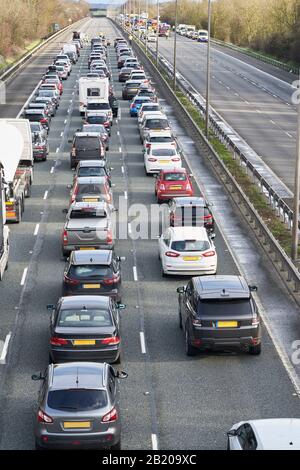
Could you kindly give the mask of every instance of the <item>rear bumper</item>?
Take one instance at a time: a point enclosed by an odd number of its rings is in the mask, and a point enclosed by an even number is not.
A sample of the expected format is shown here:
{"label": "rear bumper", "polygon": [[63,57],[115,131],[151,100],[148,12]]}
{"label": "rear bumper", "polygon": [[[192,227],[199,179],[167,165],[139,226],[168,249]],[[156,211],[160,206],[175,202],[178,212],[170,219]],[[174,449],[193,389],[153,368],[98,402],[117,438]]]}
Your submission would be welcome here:
{"label": "rear bumper", "polygon": [[[204,331],[199,334],[199,330],[195,332],[194,338],[191,341],[194,346],[200,349],[224,349],[228,348],[237,349],[247,349],[255,344],[261,344],[260,329],[247,329],[247,334],[244,329],[244,332],[238,329],[234,330],[231,329],[230,331],[224,331],[222,332],[214,330],[211,334],[212,336],[206,336],[207,331]],[[224,335],[220,334],[224,332]],[[245,332],[247,335],[245,337]],[[216,336],[212,335],[215,334]]]}
{"label": "rear bumper", "polygon": [[193,193],[192,192],[182,191],[169,191],[166,193],[162,193],[159,191],[158,190],[157,195],[158,199],[163,200],[167,200],[171,199],[175,197],[192,197],[193,195]]}
{"label": "rear bumper", "polygon": [[97,362],[103,362],[114,363],[117,359],[120,353],[120,346],[118,346],[103,350],[78,350],[60,349],[50,348],[50,355],[54,363],[74,362],[78,361]]}
{"label": "rear bumper", "polygon": [[70,253],[70,252],[79,250],[83,248],[90,249],[109,249],[109,250],[114,248],[114,243],[110,244],[108,244],[102,243],[97,245],[92,243],[89,245],[85,244],[79,245],[67,245],[62,247],[64,252],[66,252]]}
{"label": "rear bumper", "polygon": [[67,433],[51,434],[44,430],[36,435],[36,441],[39,446],[46,449],[72,449],[76,448],[89,449],[98,449],[110,447],[117,444],[120,440],[121,436],[119,423],[117,426],[111,427],[107,431],[100,433]]}
{"label": "rear bumper", "polygon": [[119,301],[121,300],[120,295],[118,289],[110,290],[106,290],[106,289],[102,287],[99,289],[87,289],[70,287],[66,285],[63,285],[63,296],[85,295],[95,295],[106,296],[111,298],[118,302]]}

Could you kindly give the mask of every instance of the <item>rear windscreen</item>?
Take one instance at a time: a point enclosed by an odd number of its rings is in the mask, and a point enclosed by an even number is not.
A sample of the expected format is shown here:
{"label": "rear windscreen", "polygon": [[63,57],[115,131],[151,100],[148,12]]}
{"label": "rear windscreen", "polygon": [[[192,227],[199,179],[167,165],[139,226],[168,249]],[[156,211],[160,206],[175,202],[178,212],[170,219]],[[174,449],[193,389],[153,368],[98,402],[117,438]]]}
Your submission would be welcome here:
{"label": "rear windscreen", "polygon": [[209,249],[210,245],[208,241],[198,240],[185,240],[180,241],[176,241],[172,242],[171,248],[176,251],[183,252],[191,252],[204,251]]}
{"label": "rear windscreen", "polygon": [[106,310],[92,309],[85,309],[81,310],[77,309],[75,310],[62,310],[59,315],[58,322],[58,326],[61,327],[99,327],[112,326],[112,321],[110,312]]}
{"label": "rear windscreen", "polygon": [[33,121],[38,121],[43,119],[44,118],[43,114],[32,114],[26,113],[26,116],[25,114],[26,119]]}
{"label": "rear windscreen", "polygon": [[168,122],[166,119],[148,119],[146,123],[146,127],[150,129],[164,129],[170,126]]}
{"label": "rear windscreen", "polygon": [[153,149],[152,151],[152,155],[155,156],[174,156],[176,153],[174,149],[166,148],[168,149]]}
{"label": "rear windscreen", "polygon": [[102,167],[98,167],[98,166],[96,167],[81,167],[78,172],[78,176],[81,177],[107,176],[104,168]]}
{"label": "rear windscreen", "polygon": [[108,103],[88,103],[87,110],[106,110],[110,108]]}
{"label": "rear windscreen", "polygon": [[236,299],[220,300],[214,299],[212,300],[202,300],[198,304],[198,314],[200,315],[215,316],[219,315],[223,316],[225,315],[232,316],[251,315],[252,311],[250,299]]}
{"label": "rear windscreen", "polygon": [[84,219],[97,218],[102,219],[107,217],[107,214],[103,210],[99,211],[96,210],[91,208],[87,208],[83,209],[78,209],[80,210],[75,209],[71,211],[70,215],[70,219]]}
{"label": "rear windscreen", "polygon": [[104,279],[113,277],[113,271],[110,266],[94,265],[72,265],[69,270],[69,274],[72,278],[81,279]]}
{"label": "rear windscreen", "polygon": [[102,115],[103,116],[88,116],[86,119],[87,122],[91,124],[102,124],[106,122],[108,118],[107,117]]}
{"label": "rear windscreen", "polygon": [[[48,397],[47,403],[50,408],[58,410],[67,411],[89,411],[96,410],[103,407],[107,405],[107,393],[103,390],[84,389],[76,388],[77,389],[72,389],[54,390],[49,392]],[[75,376],[74,379],[74,387],[75,385]]]}
{"label": "rear windscreen", "polygon": [[97,137],[84,137],[82,138],[77,138],[75,139],[75,143],[76,149],[80,151],[80,150],[87,149],[87,150],[92,149],[96,147],[99,148],[100,146],[99,141]]}
{"label": "rear windscreen", "polygon": [[105,186],[102,184],[79,184],[78,186],[77,195],[89,194],[93,194],[98,195],[105,194]]}

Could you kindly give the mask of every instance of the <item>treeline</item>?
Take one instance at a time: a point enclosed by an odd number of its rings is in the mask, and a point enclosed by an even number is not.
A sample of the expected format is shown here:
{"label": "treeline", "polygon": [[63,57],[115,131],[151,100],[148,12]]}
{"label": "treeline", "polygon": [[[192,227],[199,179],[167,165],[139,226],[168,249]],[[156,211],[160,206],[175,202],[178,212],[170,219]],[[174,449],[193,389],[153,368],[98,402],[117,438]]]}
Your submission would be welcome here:
{"label": "treeline", "polygon": [[68,0],[0,0],[0,55],[5,58],[16,53],[21,50],[29,43],[46,36],[52,31],[51,25],[56,22],[61,28],[69,24],[69,19],[75,21],[87,15],[89,8],[88,4],[84,1],[75,2]]}
{"label": "treeline", "polygon": [[[248,47],[271,54],[283,59],[295,61],[300,63],[300,0],[213,0],[212,5],[212,34],[215,38],[242,46]],[[178,0],[178,23],[194,24],[199,28],[207,29],[207,0],[198,1],[188,0]],[[161,20],[167,21],[174,25],[174,2],[164,4],[161,8]]]}

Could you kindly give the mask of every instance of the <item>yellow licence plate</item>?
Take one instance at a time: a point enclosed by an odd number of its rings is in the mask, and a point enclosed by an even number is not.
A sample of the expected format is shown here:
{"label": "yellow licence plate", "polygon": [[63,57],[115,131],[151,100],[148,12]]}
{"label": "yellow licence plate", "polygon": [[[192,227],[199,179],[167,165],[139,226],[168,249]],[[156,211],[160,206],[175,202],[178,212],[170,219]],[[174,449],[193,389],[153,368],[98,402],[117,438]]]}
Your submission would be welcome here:
{"label": "yellow licence plate", "polygon": [[182,258],[184,259],[182,260],[187,261],[197,261],[201,258],[198,256],[193,257],[191,256],[187,256]]}
{"label": "yellow licence plate", "polygon": [[76,346],[85,345],[94,345],[96,344],[95,340],[74,340],[74,343],[72,343]]}
{"label": "yellow licence plate", "polygon": [[81,422],[64,422],[63,424],[65,429],[79,429],[77,428],[89,429],[91,426],[91,422],[87,421],[83,422],[83,421]]}
{"label": "yellow licence plate", "polygon": [[218,321],[217,323],[217,327],[220,328],[236,328],[238,325],[237,321]]}
{"label": "yellow licence plate", "polygon": [[170,186],[170,188],[171,190],[182,189],[182,186],[177,185],[177,187],[175,184],[174,186]]}
{"label": "yellow licence plate", "polygon": [[98,198],[83,198],[83,202],[98,202]]}
{"label": "yellow licence plate", "polygon": [[169,163],[169,160],[159,160],[159,163],[163,163],[164,164]]}
{"label": "yellow licence plate", "polygon": [[83,287],[85,289],[98,289],[102,286],[99,284],[84,284]]}

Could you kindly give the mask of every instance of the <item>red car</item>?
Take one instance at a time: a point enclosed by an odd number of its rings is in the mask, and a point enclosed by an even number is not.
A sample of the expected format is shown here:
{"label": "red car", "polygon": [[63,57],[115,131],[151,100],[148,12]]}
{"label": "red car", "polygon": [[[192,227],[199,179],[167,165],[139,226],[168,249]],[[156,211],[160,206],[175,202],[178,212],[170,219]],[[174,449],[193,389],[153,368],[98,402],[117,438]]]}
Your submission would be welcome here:
{"label": "red car", "polygon": [[157,177],[155,184],[155,194],[157,198],[158,203],[172,199],[173,197],[184,196],[190,197],[194,195],[194,191],[191,179],[189,174],[185,168],[179,168],[181,169],[167,170],[162,170]]}
{"label": "red car", "polygon": [[51,78],[45,78],[43,81],[44,84],[52,84],[56,85],[56,86],[60,93],[61,96],[63,92],[63,85],[59,79]]}

